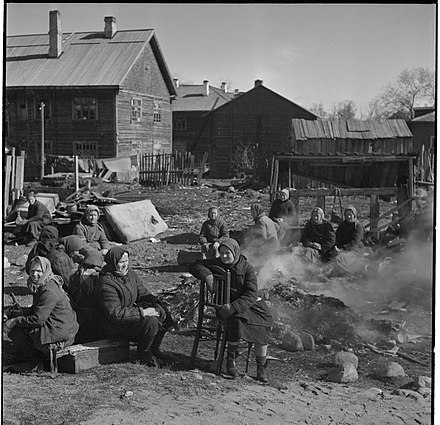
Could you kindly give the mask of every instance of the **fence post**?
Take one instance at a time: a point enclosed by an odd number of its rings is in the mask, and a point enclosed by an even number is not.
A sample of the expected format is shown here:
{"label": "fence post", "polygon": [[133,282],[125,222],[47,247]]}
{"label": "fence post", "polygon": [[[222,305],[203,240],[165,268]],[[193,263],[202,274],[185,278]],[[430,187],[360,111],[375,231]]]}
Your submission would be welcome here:
{"label": "fence post", "polygon": [[78,159],[78,155],[74,155],[75,173],[75,191],[79,191],[79,168]]}

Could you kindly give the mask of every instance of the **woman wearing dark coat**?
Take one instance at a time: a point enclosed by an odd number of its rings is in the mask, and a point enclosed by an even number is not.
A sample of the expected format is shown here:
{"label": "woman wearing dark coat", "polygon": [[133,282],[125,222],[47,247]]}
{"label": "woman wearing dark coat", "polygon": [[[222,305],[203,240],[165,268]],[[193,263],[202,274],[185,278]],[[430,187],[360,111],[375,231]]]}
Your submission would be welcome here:
{"label": "woman wearing dark coat", "polygon": [[324,218],[324,213],[322,209],[318,207],[312,209],[310,220],[306,224],[301,235],[300,242],[304,246],[303,256],[309,261],[315,263],[329,258],[331,250],[335,244],[336,236],[331,223]]}
{"label": "woman wearing dark coat", "polygon": [[76,315],[71,306],[69,298],[62,288],[62,279],[58,276],[53,274],[49,260],[44,257],[37,256],[30,262],[29,271],[28,287],[33,296],[33,305],[28,309],[24,309],[21,314],[16,317],[10,318],[4,323],[4,331],[12,341],[18,354],[19,359],[28,363],[15,370],[21,372],[34,370],[40,366],[44,356],[48,357],[50,345],[56,344],[60,349],[72,344],[79,327],[76,319]]}
{"label": "woman wearing dark coat", "polygon": [[269,217],[276,223],[280,226],[278,233],[278,239],[281,241],[284,237],[288,228],[293,222],[294,218],[296,215],[296,211],[295,207],[293,203],[289,198],[290,194],[289,189],[282,189],[280,193],[280,198],[274,200],[271,206],[269,213]]}
{"label": "woman wearing dark coat", "polygon": [[216,313],[219,318],[227,321],[227,338],[228,344],[227,365],[227,373],[233,377],[238,375],[235,361],[237,354],[239,340],[243,339],[256,344],[257,377],[260,381],[267,382],[266,361],[269,338],[268,331],[271,327],[272,317],[268,307],[265,302],[258,297],[257,279],[254,269],[240,252],[239,244],[233,239],[226,237],[219,246],[220,258],[204,260],[190,264],[188,271],[197,278],[206,282],[208,286],[212,288],[213,282],[213,275],[210,269],[211,266],[218,266],[231,271],[231,284],[230,303],[218,308]]}
{"label": "woman wearing dark coat", "polygon": [[100,311],[99,324],[106,337],[113,339],[127,339],[138,342],[136,357],[140,362],[149,366],[155,366],[154,356],[162,357],[159,347],[165,333],[174,323],[161,302],[143,285],[135,271],[129,268],[129,253],[125,248],[117,246],[110,249],[105,256],[105,265],[101,271],[96,287],[96,300]]}

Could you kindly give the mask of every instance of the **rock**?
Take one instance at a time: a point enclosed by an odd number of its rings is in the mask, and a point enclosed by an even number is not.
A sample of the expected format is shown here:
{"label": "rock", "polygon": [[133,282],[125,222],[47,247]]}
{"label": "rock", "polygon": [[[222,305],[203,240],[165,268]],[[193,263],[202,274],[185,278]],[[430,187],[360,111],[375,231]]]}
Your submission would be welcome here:
{"label": "rock", "polygon": [[403,377],[406,376],[405,372],[402,366],[399,364],[395,362],[389,362],[381,364],[378,368],[377,367],[376,374],[377,376],[383,378],[399,377]]}
{"label": "rock", "polygon": [[425,387],[421,386],[423,387],[419,387],[416,391],[420,394],[425,397],[431,394],[431,388],[429,387]]}
{"label": "rock", "polygon": [[335,354],[333,361],[334,366],[343,366],[347,364],[352,364],[357,370],[358,366],[358,357],[354,354],[350,352],[344,351],[340,351]]}
{"label": "rock", "polygon": [[229,186],[228,191],[228,192],[232,193],[236,192],[236,191],[235,187],[231,186]]}
{"label": "rock", "polygon": [[393,391],[392,394],[402,396],[411,398],[417,401],[421,402],[425,399],[417,392],[412,390],[404,389],[397,389]]}
{"label": "rock", "polygon": [[201,380],[203,380],[203,378],[201,374],[199,373],[193,373],[193,377],[196,379]]}
{"label": "rock", "polygon": [[3,266],[5,270],[6,269],[10,267],[10,265],[9,261],[7,257],[4,257],[4,262]]}
{"label": "rock", "polygon": [[366,397],[372,400],[375,400],[379,398],[383,397],[383,392],[381,389],[374,387],[372,387],[367,390],[364,393]]}
{"label": "rock", "polygon": [[303,332],[305,333],[301,333],[300,337],[304,348],[304,350],[313,351],[315,350],[315,342],[313,337],[311,334],[307,333]]}
{"label": "rock", "polygon": [[358,374],[355,367],[352,363],[347,363],[337,367],[331,370],[328,375],[327,379],[332,382],[345,383],[355,383],[358,379]]}
{"label": "rock", "polygon": [[416,378],[413,383],[415,387],[419,388],[422,387],[426,387],[431,388],[432,384],[432,381],[430,377],[424,376],[421,375]]}
{"label": "rock", "polygon": [[286,332],[283,338],[282,344],[282,348],[285,350],[290,351],[304,351],[304,347],[301,339],[300,336],[292,332],[288,331],[289,332]]}
{"label": "rock", "polygon": [[18,266],[25,266],[26,262],[28,258],[28,255],[25,254],[16,259],[15,264]]}

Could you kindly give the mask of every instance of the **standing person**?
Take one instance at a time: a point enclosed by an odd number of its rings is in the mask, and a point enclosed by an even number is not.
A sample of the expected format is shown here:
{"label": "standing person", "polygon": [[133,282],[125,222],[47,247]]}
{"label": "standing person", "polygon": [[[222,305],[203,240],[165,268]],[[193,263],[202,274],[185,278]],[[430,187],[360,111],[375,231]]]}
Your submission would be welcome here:
{"label": "standing person", "polygon": [[225,220],[219,217],[219,212],[217,207],[210,207],[208,211],[208,219],[203,224],[199,236],[199,240],[203,257],[204,258],[210,259],[219,257],[218,248],[223,238],[229,238],[229,231]]}
{"label": "standing person", "polygon": [[280,198],[273,201],[269,214],[269,218],[280,225],[279,234],[279,238],[280,242],[284,237],[288,227],[291,223],[296,215],[296,210],[293,202],[289,200],[290,194],[289,189],[281,189]]}
{"label": "standing person", "polygon": [[195,277],[206,282],[209,288],[213,288],[213,276],[209,266],[218,266],[231,271],[231,286],[230,303],[217,308],[216,314],[219,319],[228,321],[226,333],[228,343],[226,368],[228,374],[234,378],[238,376],[236,361],[239,341],[242,339],[255,344],[257,368],[257,380],[267,383],[267,351],[269,339],[268,331],[271,327],[272,317],[268,307],[264,301],[257,296],[257,278],[254,269],[240,252],[239,244],[233,239],[225,238],[219,246],[220,258],[204,260],[190,264],[189,271]]}
{"label": "standing person", "polygon": [[104,259],[106,264],[101,271],[96,287],[96,300],[101,314],[98,320],[106,337],[112,339],[128,339],[138,342],[136,356],[140,362],[149,366],[155,366],[155,357],[164,357],[159,347],[166,332],[174,323],[162,302],[155,297],[141,282],[136,272],[129,267],[129,253],[125,248],[117,246],[109,250]]}
{"label": "standing person", "polygon": [[312,209],[310,220],[306,224],[301,235],[300,242],[304,246],[303,255],[307,260],[313,263],[328,259],[331,250],[335,243],[336,236],[331,223],[324,218],[324,211],[318,207]]}
{"label": "standing person", "polygon": [[37,200],[34,192],[30,191],[27,196],[27,200],[29,204],[28,211],[26,219],[21,219],[18,223],[21,227],[20,232],[24,237],[24,243],[28,246],[34,246],[38,240],[42,229],[52,221],[51,215],[47,207],[42,202]]}
{"label": "standing person", "polygon": [[33,296],[33,304],[29,309],[25,309],[18,317],[8,318],[4,325],[4,332],[8,335],[16,349],[19,359],[27,363],[11,369],[17,372],[26,372],[40,370],[44,367],[42,363],[49,355],[50,344],[55,344],[60,348],[72,345],[79,327],[76,319],[76,315],[71,306],[69,298],[62,288],[62,279],[58,276],[53,274],[49,260],[45,257],[35,256],[30,264],[28,286]]}
{"label": "standing person", "polygon": [[98,222],[100,213],[99,208],[94,205],[89,205],[79,223],[75,227],[72,234],[78,236],[81,240],[85,242],[86,246],[100,251],[104,257],[110,247],[110,245],[102,225]]}
{"label": "standing person", "polygon": [[272,253],[279,247],[278,240],[278,235],[279,225],[271,220],[265,213],[263,207],[259,204],[253,204],[251,207],[251,215],[254,221],[254,225],[250,227],[249,231],[246,235],[245,240],[246,251],[249,251],[250,255],[257,258],[263,257],[267,257],[267,255]]}

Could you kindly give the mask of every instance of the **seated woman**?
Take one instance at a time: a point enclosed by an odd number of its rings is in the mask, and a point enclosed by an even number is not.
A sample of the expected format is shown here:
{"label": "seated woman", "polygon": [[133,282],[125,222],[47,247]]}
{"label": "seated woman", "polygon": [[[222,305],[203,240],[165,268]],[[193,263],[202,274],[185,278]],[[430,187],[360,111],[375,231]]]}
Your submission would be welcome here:
{"label": "seated woman", "polygon": [[189,272],[198,279],[206,281],[208,288],[213,286],[213,276],[209,266],[218,266],[231,271],[231,302],[218,308],[216,313],[219,318],[227,321],[227,338],[228,344],[226,365],[228,374],[234,378],[238,376],[237,366],[235,360],[237,356],[238,346],[240,339],[250,342],[255,343],[255,347],[257,367],[257,379],[263,382],[267,382],[267,349],[269,340],[268,331],[271,327],[272,319],[269,309],[265,302],[257,297],[257,279],[254,269],[240,253],[239,245],[234,239],[228,238],[222,241],[219,248],[220,258],[208,260],[203,260],[190,264]]}
{"label": "seated woman", "polygon": [[331,223],[324,218],[324,213],[322,209],[318,207],[312,209],[310,220],[306,224],[301,235],[300,242],[304,248],[303,249],[303,256],[309,261],[313,263],[320,261],[327,260],[335,243],[336,236]]}
{"label": "seated woman", "polygon": [[103,256],[106,254],[110,247],[109,241],[101,224],[98,222],[100,213],[98,207],[94,205],[89,205],[79,223],[74,227],[73,234],[79,237],[83,242],[84,240],[86,246],[100,251]]}
{"label": "seated woman", "polygon": [[219,217],[219,212],[217,207],[210,207],[208,211],[208,219],[203,224],[199,236],[199,241],[204,260],[206,258],[211,259],[219,256],[218,249],[220,243],[223,238],[229,238],[229,231],[226,222]]}
{"label": "seated woman", "polygon": [[[42,256],[47,258],[50,262],[53,273],[61,277],[63,281],[63,286],[65,290],[67,290],[70,277],[76,270],[77,266],[73,261],[70,254],[65,249],[58,237],[58,230],[53,226],[45,226],[41,232],[39,241],[32,249],[28,256],[26,264],[26,272],[29,273],[29,269],[32,259],[37,256]],[[79,243],[83,246],[83,243],[75,236],[70,236],[70,238],[76,238]]]}
{"label": "seated woman", "polygon": [[33,305],[28,309],[24,310],[18,317],[8,318],[4,325],[4,331],[8,335],[16,349],[19,359],[27,363],[12,369],[17,372],[23,372],[43,369],[42,361],[48,357],[50,346],[55,344],[60,348],[66,347],[73,344],[74,339],[79,327],[76,319],[76,315],[71,306],[69,298],[62,288],[62,279],[58,276],[53,274],[49,260],[45,257],[37,256],[30,261],[28,287],[33,295]]}
{"label": "seated woman", "polygon": [[127,339],[138,342],[136,356],[140,362],[149,366],[156,366],[155,357],[164,357],[159,348],[166,331],[173,326],[174,322],[161,301],[156,298],[142,283],[135,271],[129,268],[129,253],[125,248],[117,246],[110,249],[104,259],[106,264],[101,271],[96,287],[96,299],[100,312],[98,321],[101,326],[101,330],[108,339]]}
{"label": "seated woman", "polygon": [[365,262],[362,251],[364,246],[362,241],[364,237],[364,227],[357,219],[357,209],[353,206],[347,206],[344,211],[344,221],[340,223],[336,231],[336,243],[334,247],[335,254],[337,254],[335,260],[336,268],[333,273],[339,271],[353,274],[359,271],[364,270]]}
{"label": "seated woman", "polygon": [[290,194],[289,189],[283,189],[280,193],[280,198],[273,201],[269,214],[269,218],[280,225],[279,236],[280,242],[284,237],[287,229],[293,220],[296,214],[296,210],[294,204],[289,198]]}

